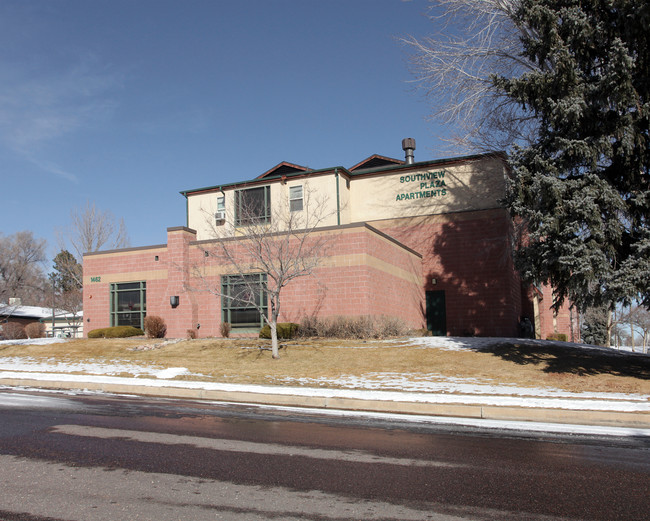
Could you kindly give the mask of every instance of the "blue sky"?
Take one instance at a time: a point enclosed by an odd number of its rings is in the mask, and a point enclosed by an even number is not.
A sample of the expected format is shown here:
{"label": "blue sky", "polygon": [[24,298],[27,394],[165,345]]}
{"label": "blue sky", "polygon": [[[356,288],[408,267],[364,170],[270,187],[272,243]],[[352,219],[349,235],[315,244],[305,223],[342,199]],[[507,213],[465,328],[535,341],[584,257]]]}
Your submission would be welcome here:
{"label": "blue sky", "polygon": [[443,133],[425,118],[430,110],[421,94],[413,91],[405,51],[394,39],[410,34],[421,37],[435,29],[426,16],[426,0],[229,0],[3,0],[0,4],[0,222],[3,235],[27,229],[48,241],[50,257],[57,254],[55,232],[69,224],[71,210],[89,201],[125,220],[132,246],[166,243],[166,227],[185,225],[185,201],[178,191],[253,178],[280,162],[287,161],[316,168],[351,166],[374,153],[401,158],[401,138],[412,137],[417,140],[416,161],[444,157]]}

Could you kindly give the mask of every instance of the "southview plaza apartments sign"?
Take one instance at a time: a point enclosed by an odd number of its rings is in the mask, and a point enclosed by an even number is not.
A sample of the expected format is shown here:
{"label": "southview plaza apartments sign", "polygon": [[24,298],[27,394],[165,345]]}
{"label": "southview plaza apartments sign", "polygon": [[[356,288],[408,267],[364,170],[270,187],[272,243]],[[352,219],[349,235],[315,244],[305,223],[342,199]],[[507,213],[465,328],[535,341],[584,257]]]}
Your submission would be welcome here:
{"label": "southview plaza apartments sign", "polygon": [[445,170],[430,172],[413,174],[401,176],[399,180],[401,184],[409,184],[403,189],[407,190],[396,195],[396,201],[400,201],[427,198],[441,197],[447,195],[447,186],[445,182]]}

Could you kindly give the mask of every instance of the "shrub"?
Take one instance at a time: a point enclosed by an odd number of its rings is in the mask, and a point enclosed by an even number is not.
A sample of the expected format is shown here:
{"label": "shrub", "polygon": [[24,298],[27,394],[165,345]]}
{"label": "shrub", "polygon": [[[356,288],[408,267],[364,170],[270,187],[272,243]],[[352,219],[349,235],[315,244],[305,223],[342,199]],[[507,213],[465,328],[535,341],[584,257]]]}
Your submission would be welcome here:
{"label": "shrub", "polygon": [[387,337],[392,337],[403,336],[408,334],[408,330],[405,326],[402,320],[395,317],[388,316],[388,317],[383,316],[378,320],[377,329],[380,337],[384,338]]}
{"label": "shrub", "polygon": [[135,336],[141,336],[145,334],[141,329],[130,326],[114,326],[116,327],[103,328],[92,330],[88,333],[88,338],[123,338]]}
{"label": "shrub", "polygon": [[299,331],[299,335],[302,337],[315,337],[319,336],[319,332],[320,322],[318,318],[313,316],[305,316],[300,320]]}
{"label": "shrub", "polygon": [[367,316],[349,317],[338,316],[330,324],[329,332],[326,328],[326,336],[341,338],[353,338],[358,339],[375,337],[374,325],[371,317]]}
{"label": "shrub", "polygon": [[[299,328],[299,324],[293,323],[277,323],[277,335],[279,339],[289,339],[293,338],[296,334]],[[268,324],[261,329],[259,334],[259,338],[270,339],[271,337],[271,329]]]}
{"label": "shrub", "polygon": [[154,315],[147,315],[144,319],[144,329],[146,333],[149,338],[164,338],[166,333],[167,328],[164,319],[158,316]]}
{"label": "shrub", "polygon": [[4,337],[9,340],[26,339],[27,337],[24,327],[20,323],[11,322],[3,324],[2,331]]}
{"label": "shrub", "polygon": [[567,342],[568,338],[567,334],[563,333],[554,333],[547,336],[547,340],[558,341]]}
{"label": "shrub", "polygon": [[103,329],[95,329],[88,332],[88,338],[103,338],[104,336],[104,332],[106,328],[101,328]]}
{"label": "shrub", "polygon": [[222,337],[225,338],[229,338],[231,330],[231,324],[227,322],[222,322],[220,325],[220,332]]}
{"label": "shrub", "polygon": [[187,338],[190,339],[196,339],[197,337],[197,330],[195,329],[188,329],[186,330]]}
{"label": "shrub", "polygon": [[35,322],[25,325],[25,334],[30,338],[44,338],[46,329],[44,324],[40,322]]}
{"label": "shrub", "polygon": [[301,319],[299,334],[304,337],[318,337],[351,339],[380,338],[405,335],[409,332],[402,321],[394,317],[374,317],[368,316],[346,317],[340,316],[321,319],[312,316]]}

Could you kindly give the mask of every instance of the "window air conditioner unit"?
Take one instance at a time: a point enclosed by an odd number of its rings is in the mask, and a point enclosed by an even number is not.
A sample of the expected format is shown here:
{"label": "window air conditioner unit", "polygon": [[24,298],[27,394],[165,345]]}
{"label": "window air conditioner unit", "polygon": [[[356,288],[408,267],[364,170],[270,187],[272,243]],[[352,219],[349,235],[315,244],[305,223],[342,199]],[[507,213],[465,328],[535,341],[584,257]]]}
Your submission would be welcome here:
{"label": "window air conditioner unit", "polygon": [[217,222],[221,222],[225,221],[226,217],[226,215],[224,211],[219,211],[215,213],[215,219]]}

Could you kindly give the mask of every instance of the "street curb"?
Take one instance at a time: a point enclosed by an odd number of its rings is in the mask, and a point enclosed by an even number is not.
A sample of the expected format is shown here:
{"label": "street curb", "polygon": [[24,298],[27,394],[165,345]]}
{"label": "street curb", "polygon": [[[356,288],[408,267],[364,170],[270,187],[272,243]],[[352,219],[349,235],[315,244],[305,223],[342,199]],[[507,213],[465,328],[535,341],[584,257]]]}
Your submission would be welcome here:
{"label": "street curb", "polygon": [[534,422],[650,429],[650,413],[639,412],[600,411],[489,405],[449,404],[379,400],[370,400],[342,397],[310,396],[187,388],[170,386],[158,387],[105,383],[101,382],[83,382],[6,378],[0,380],[0,385],[15,387],[28,387],[55,390],[87,390],[118,394],[125,394],[156,397],[218,401],[267,405],[303,407],[340,410],[466,418],[475,419]]}

